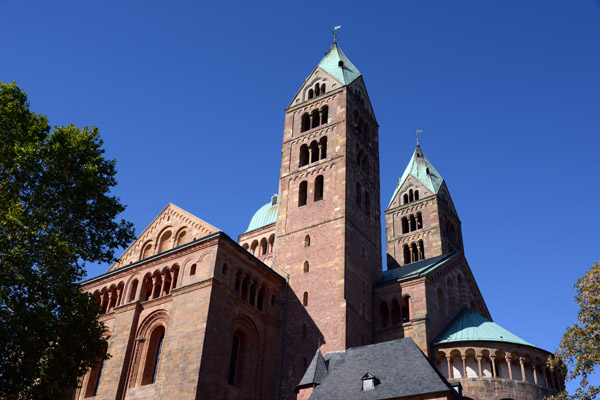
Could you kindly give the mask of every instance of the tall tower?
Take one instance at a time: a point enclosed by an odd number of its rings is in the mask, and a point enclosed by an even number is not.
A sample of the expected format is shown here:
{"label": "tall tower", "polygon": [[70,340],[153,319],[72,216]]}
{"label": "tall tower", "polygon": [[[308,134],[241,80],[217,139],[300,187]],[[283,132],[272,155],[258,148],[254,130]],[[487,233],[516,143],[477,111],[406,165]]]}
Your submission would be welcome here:
{"label": "tall tower", "polygon": [[452,252],[463,250],[461,224],[444,180],[425,156],[418,144],[401,178],[385,213],[386,225],[386,238],[389,269]]}
{"label": "tall tower", "polygon": [[282,398],[294,397],[293,388],[298,384],[319,345],[324,353],[372,343],[372,326],[371,283],[381,275],[381,246],[380,235],[378,127],[361,74],[334,42],[321,61],[306,80],[286,110],[282,154],[274,261],[289,273],[289,284],[283,365]]}

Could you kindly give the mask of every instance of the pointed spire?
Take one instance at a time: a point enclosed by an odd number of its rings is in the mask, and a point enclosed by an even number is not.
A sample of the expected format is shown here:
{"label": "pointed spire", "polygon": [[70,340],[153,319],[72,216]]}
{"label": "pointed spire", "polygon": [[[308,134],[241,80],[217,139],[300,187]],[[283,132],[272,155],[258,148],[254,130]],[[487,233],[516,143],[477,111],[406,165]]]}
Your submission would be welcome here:
{"label": "pointed spire", "polygon": [[300,382],[297,387],[308,385],[316,386],[322,383],[324,379],[327,374],[327,367],[323,355],[318,348],[301,381]]}
{"label": "pointed spire", "polygon": [[402,176],[398,181],[398,185],[390,201],[390,205],[403,183],[411,175],[414,177],[433,193],[437,194],[444,180],[424,154],[419,144],[417,146]]}
{"label": "pointed spire", "polygon": [[320,67],[335,78],[343,85],[348,85],[360,76],[361,74],[345,55],[335,41],[318,65]]}

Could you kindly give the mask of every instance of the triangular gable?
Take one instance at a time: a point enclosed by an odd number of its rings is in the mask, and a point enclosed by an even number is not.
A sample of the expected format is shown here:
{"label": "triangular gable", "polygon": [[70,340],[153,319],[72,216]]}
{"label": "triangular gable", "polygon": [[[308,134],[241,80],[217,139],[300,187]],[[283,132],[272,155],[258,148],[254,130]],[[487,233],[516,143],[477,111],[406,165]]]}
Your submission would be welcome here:
{"label": "triangular gable", "polygon": [[170,202],[163,210],[149,225],[128,248],[119,259],[108,271],[112,271],[153,255],[173,248],[218,231],[218,229],[197,217],[178,207]]}
{"label": "triangular gable", "polygon": [[[289,105],[288,108],[309,100],[308,95],[309,90],[315,87],[316,83],[325,84],[326,89],[326,93],[344,86],[344,84],[340,82],[335,78],[320,67],[317,66],[305,81],[302,86],[298,91]],[[311,100],[316,99],[319,97],[315,97]]]}

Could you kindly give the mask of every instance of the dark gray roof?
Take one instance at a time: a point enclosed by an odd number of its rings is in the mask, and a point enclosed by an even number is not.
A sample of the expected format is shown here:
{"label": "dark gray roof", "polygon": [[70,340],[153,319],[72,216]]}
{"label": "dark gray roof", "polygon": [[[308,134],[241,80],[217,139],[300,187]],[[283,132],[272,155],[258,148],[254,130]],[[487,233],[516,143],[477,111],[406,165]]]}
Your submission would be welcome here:
{"label": "dark gray roof", "polygon": [[[328,373],[321,384],[316,386],[309,400],[329,399],[385,399],[441,392],[452,393],[459,398],[453,388],[436,370],[411,338],[405,338],[397,340],[349,349],[343,352],[328,353],[325,358],[328,364]],[[362,383],[361,379],[367,372],[376,378],[375,390],[362,391]]]}
{"label": "dark gray roof", "polygon": [[317,385],[322,383],[327,373],[327,369],[324,357],[318,348],[316,352],[301,381],[298,385],[298,387],[309,385]]}
{"label": "dark gray roof", "polygon": [[447,254],[427,259],[384,271],[381,278],[374,283],[376,285],[392,281],[398,281],[412,278],[424,275],[434,270],[440,266],[453,259],[461,253],[459,252],[453,252]]}

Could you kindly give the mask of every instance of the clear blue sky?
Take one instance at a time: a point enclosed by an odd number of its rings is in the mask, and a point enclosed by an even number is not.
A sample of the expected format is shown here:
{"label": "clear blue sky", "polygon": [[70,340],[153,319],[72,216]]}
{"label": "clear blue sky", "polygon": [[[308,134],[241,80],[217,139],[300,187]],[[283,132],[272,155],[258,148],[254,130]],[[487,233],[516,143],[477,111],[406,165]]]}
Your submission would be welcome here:
{"label": "clear blue sky", "polygon": [[[47,114],[52,124],[98,125],[109,157],[118,159],[118,186],[114,192],[129,206],[123,217],[133,221],[139,234],[170,201],[235,237],[246,228],[253,213],[277,191],[285,107],[331,44],[330,26],[342,25],[340,47],[363,74],[380,127],[381,201],[385,208],[416,144],[412,132],[422,128],[422,149],[447,182],[462,221],[466,255],[495,321],[528,341],[553,352],[567,325],[576,321],[573,284],[599,258],[598,155],[600,148],[600,1],[531,0],[459,1],[330,2],[66,1],[0,0],[2,56],[0,62],[0,80],[17,82],[29,95],[33,111]],[[90,277],[106,271],[106,266],[89,267]]]}

